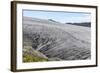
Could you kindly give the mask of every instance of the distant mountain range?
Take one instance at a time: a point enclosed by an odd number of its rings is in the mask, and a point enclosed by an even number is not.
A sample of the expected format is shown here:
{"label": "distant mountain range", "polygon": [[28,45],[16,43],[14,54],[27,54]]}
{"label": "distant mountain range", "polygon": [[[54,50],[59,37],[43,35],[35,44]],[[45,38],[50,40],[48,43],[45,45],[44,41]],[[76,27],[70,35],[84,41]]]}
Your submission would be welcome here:
{"label": "distant mountain range", "polygon": [[76,25],[80,26],[91,27],[91,22],[83,22],[81,23],[65,23],[67,24]]}

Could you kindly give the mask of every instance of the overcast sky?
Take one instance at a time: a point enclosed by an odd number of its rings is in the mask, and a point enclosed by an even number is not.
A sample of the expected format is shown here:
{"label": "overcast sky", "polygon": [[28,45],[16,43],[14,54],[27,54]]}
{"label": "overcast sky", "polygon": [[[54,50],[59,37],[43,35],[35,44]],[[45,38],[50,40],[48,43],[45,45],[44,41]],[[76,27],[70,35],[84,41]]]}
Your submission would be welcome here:
{"label": "overcast sky", "polygon": [[84,22],[90,22],[91,20],[91,14],[90,13],[86,13],[72,12],[67,12],[55,11],[57,12],[53,11],[41,11],[37,10],[39,11],[35,10],[23,10],[23,16],[31,17],[35,18],[48,19],[52,19],[59,22],[64,23],[68,23],[69,22],[73,23],[77,22],[75,23]]}

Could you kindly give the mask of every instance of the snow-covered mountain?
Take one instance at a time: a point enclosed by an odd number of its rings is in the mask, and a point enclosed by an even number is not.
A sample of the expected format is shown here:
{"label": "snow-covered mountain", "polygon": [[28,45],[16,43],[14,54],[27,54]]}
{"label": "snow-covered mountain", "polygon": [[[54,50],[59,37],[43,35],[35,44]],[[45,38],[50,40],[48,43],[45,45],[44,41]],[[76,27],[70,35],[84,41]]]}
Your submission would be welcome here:
{"label": "snow-covered mountain", "polygon": [[30,47],[35,50],[40,51],[42,53],[51,60],[56,60],[54,59],[63,60],[81,60],[90,59],[91,57],[91,28],[87,27],[80,26],[68,24],[64,24],[59,22],[57,22],[51,19],[46,20],[44,19],[35,18],[27,17],[23,17],[23,46],[26,47]]}

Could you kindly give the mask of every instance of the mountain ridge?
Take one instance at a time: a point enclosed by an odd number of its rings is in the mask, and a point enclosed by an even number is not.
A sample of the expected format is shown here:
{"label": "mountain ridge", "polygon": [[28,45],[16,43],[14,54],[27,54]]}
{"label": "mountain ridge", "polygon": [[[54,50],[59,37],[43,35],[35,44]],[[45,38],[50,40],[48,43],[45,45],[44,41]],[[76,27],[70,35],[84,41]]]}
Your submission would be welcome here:
{"label": "mountain ridge", "polygon": [[[49,22],[49,20],[42,19],[30,18],[25,17],[23,20],[23,42],[25,42],[28,46],[30,41],[31,45],[29,45],[33,48],[31,49],[37,50],[44,54],[45,55],[49,58],[53,59],[54,58],[61,60],[76,60],[81,59],[79,60],[89,59],[91,58],[90,49],[91,44],[90,41],[91,40],[90,37],[91,37],[90,32],[90,28],[88,27],[79,26],[67,24],[64,24],[56,22],[52,21],[54,22]],[[25,43],[24,46],[26,46]]]}

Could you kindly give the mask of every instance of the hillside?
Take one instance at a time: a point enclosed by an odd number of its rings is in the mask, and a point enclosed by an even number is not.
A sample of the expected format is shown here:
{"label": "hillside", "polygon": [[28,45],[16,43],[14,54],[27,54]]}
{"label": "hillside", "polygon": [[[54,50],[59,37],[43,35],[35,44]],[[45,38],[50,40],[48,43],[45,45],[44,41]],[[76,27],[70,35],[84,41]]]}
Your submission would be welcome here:
{"label": "hillside", "polygon": [[[23,48],[24,46],[23,51],[25,51],[30,48],[39,52],[46,56],[49,59],[45,61],[65,60],[81,60],[90,59],[91,57],[90,51],[91,51],[90,49],[91,43],[90,44],[91,40],[90,36],[91,38],[90,28],[88,27],[79,26],[67,24],[62,24],[62,23],[51,20],[52,19],[46,20],[37,18],[23,17]],[[28,52],[30,52],[29,49]]]}

